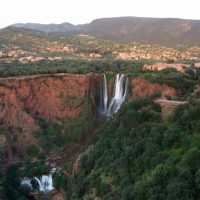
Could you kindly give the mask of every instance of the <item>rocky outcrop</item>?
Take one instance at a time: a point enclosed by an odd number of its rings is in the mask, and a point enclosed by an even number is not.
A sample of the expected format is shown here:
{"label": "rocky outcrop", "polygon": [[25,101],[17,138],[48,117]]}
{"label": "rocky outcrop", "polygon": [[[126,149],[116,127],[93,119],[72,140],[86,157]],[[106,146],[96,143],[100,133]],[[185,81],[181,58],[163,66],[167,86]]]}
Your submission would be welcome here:
{"label": "rocky outcrop", "polygon": [[176,96],[176,92],[175,88],[169,86],[164,84],[162,85],[157,83],[153,83],[143,78],[139,77],[132,80],[133,89],[132,87],[132,99],[139,97],[144,98],[144,97],[148,97],[158,93],[160,94],[162,98],[166,98]]}
{"label": "rocky outcrop", "polygon": [[187,101],[172,101],[164,99],[158,99],[153,102],[160,104],[158,105],[160,105],[162,109],[161,114],[162,117],[165,118],[169,117],[175,110],[177,106],[182,105],[187,103]]}

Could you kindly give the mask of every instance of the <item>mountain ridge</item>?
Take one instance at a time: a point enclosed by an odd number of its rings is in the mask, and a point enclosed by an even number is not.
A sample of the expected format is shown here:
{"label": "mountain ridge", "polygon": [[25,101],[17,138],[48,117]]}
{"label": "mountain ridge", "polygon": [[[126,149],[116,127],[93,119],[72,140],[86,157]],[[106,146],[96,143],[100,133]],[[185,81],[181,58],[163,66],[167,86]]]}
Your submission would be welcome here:
{"label": "mountain ridge", "polygon": [[59,24],[40,24],[34,23],[20,24],[13,24],[12,26],[20,28],[26,28],[30,29],[37,30],[47,33],[72,33],[81,34],[79,33],[88,34],[98,37],[103,38],[114,40],[129,42],[137,42],[147,44],[160,44],[164,45],[183,44],[200,44],[200,20],[196,20],[173,18],[156,18],[134,17],[113,17],[111,18],[102,18],[96,19],[91,22],[87,24],[75,25],[67,22]]}
{"label": "mountain ridge", "polygon": [[59,24],[52,23],[48,24],[32,23],[20,23],[10,25],[18,28],[25,28],[30,29],[37,30],[45,32],[63,32],[73,30],[77,30],[76,26],[70,23],[66,22]]}

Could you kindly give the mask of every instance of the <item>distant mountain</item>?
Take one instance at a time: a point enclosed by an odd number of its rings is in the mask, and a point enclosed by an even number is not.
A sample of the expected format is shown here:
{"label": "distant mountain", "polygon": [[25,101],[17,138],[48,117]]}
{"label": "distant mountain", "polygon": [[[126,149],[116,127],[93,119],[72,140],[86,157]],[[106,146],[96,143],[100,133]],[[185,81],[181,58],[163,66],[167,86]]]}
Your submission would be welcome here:
{"label": "distant mountain", "polygon": [[26,24],[21,23],[13,24],[12,26],[20,28],[24,28],[36,30],[45,32],[49,33],[47,32],[63,32],[78,31],[80,29],[79,26],[76,26],[70,23],[64,22],[66,23],[58,24],[46,24],[30,23],[24,23]]}
{"label": "distant mountain", "polygon": [[74,25],[69,23],[57,24],[50,24],[46,25],[42,24],[34,24],[30,23],[26,24],[14,24],[13,26],[26,28],[33,29],[41,31],[50,33],[55,32],[67,33],[71,32],[87,34],[92,35],[98,37],[105,38],[113,40],[125,41],[130,42],[136,42],[148,44],[160,44],[164,45],[183,44],[200,44],[200,20],[174,19],[176,18],[152,18],[130,17],[118,17],[116,18],[107,18],[97,19],[88,24],[80,25]]}
{"label": "distant mountain", "polygon": [[190,20],[165,18],[150,18],[128,17],[121,17],[117,18],[111,18],[97,19],[93,21],[84,28],[84,31],[91,34],[111,39],[127,41],[133,41],[142,43],[159,44],[180,44],[178,43],[200,44],[200,20]]}

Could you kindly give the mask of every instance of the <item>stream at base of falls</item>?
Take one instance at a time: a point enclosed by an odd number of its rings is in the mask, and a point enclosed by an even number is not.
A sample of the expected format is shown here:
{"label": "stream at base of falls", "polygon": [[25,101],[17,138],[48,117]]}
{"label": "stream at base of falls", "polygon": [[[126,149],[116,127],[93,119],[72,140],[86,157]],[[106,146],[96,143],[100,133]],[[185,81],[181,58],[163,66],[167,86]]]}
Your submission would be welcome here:
{"label": "stream at base of falls", "polygon": [[43,175],[39,178],[35,177],[31,179],[27,178],[22,179],[21,182],[22,187],[27,187],[31,190],[38,190],[40,192],[45,192],[52,191],[54,189],[53,185],[53,181],[52,174],[48,174],[50,175]]}

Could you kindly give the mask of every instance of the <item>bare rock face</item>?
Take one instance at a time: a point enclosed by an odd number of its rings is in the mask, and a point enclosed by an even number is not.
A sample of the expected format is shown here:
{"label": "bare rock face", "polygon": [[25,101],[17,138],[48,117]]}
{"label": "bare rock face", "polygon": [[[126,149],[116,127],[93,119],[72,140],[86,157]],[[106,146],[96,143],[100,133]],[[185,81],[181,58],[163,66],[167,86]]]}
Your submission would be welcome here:
{"label": "bare rock face", "polygon": [[98,90],[97,90],[99,82],[99,76],[96,74],[85,75],[67,74],[57,74],[53,75],[45,75],[25,76],[5,78],[0,78],[0,122],[3,127],[18,129],[19,134],[17,140],[18,144],[22,145],[35,143],[35,139],[32,133],[35,131],[39,130],[38,119],[43,119],[48,122],[56,123],[61,119],[74,119],[84,115],[84,113],[91,113],[95,102],[92,101],[93,105],[88,105],[88,99],[90,98],[95,100]]}
{"label": "bare rock face", "polygon": [[55,75],[57,76],[38,77],[19,79],[14,79],[4,80],[4,82],[12,91],[13,95],[15,95],[16,99],[13,97],[9,97],[14,105],[18,101],[21,105],[21,106],[34,114],[39,117],[47,119],[56,120],[57,118],[68,117],[75,117],[79,114],[80,110],[80,106],[82,102],[84,97],[88,94],[89,88],[89,81],[87,76],[75,75]]}
{"label": "bare rock face", "polygon": [[0,87],[0,100],[1,104],[0,111],[0,119],[9,125],[23,126],[34,127],[34,120],[31,116],[39,117],[53,121],[63,117],[76,117],[80,112],[81,106],[85,97],[89,94],[90,87],[93,88],[95,86],[91,85],[89,76],[83,75],[57,74],[58,75],[37,76],[21,77],[0,79],[1,83],[4,85]]}
{"label": "bare rock face", "polygon": [[0,95],[1,93],[0,100],[0,120],[2,124],[6,127],[13,127],[20,128],[20,129],[22,133],[18,139],[22,140],[26,143],[30,143],[34,142],[34,138],[30,136],[31,137],[27,137],[27,134],[35,130],[38,130],[38,126],[35,122],[34,118],[25,111],[25,108],[19,97],[17,95],[16,91],[13,89],[5,86],[1,86],[0,89]]}
{"label": "bare rock face", "polygon": [[[95,98],[98,97],[99,93],[99,87],[101,79],[101,75],[96,73],[91,73],[86,76],[89,78],[89,82],[90,94],[94,94],[90,97],[92,97],[92,100],[95,101]],[[92,102],[94,103],[96,102]]]}
{"label": "bare rock face", "polygon": [[133,89],[132,90],[132,99],[134,99],[138,97],[145,98],[143,97],[148,97],[154,95],[155,93],[159,93],[161,94],[161,98],[164,98],[176,96],[176,92],[175,88],[168,86],[164,84],[162,85],[157,83],[153,83],[143,78],[139,77],[132,80]]}

